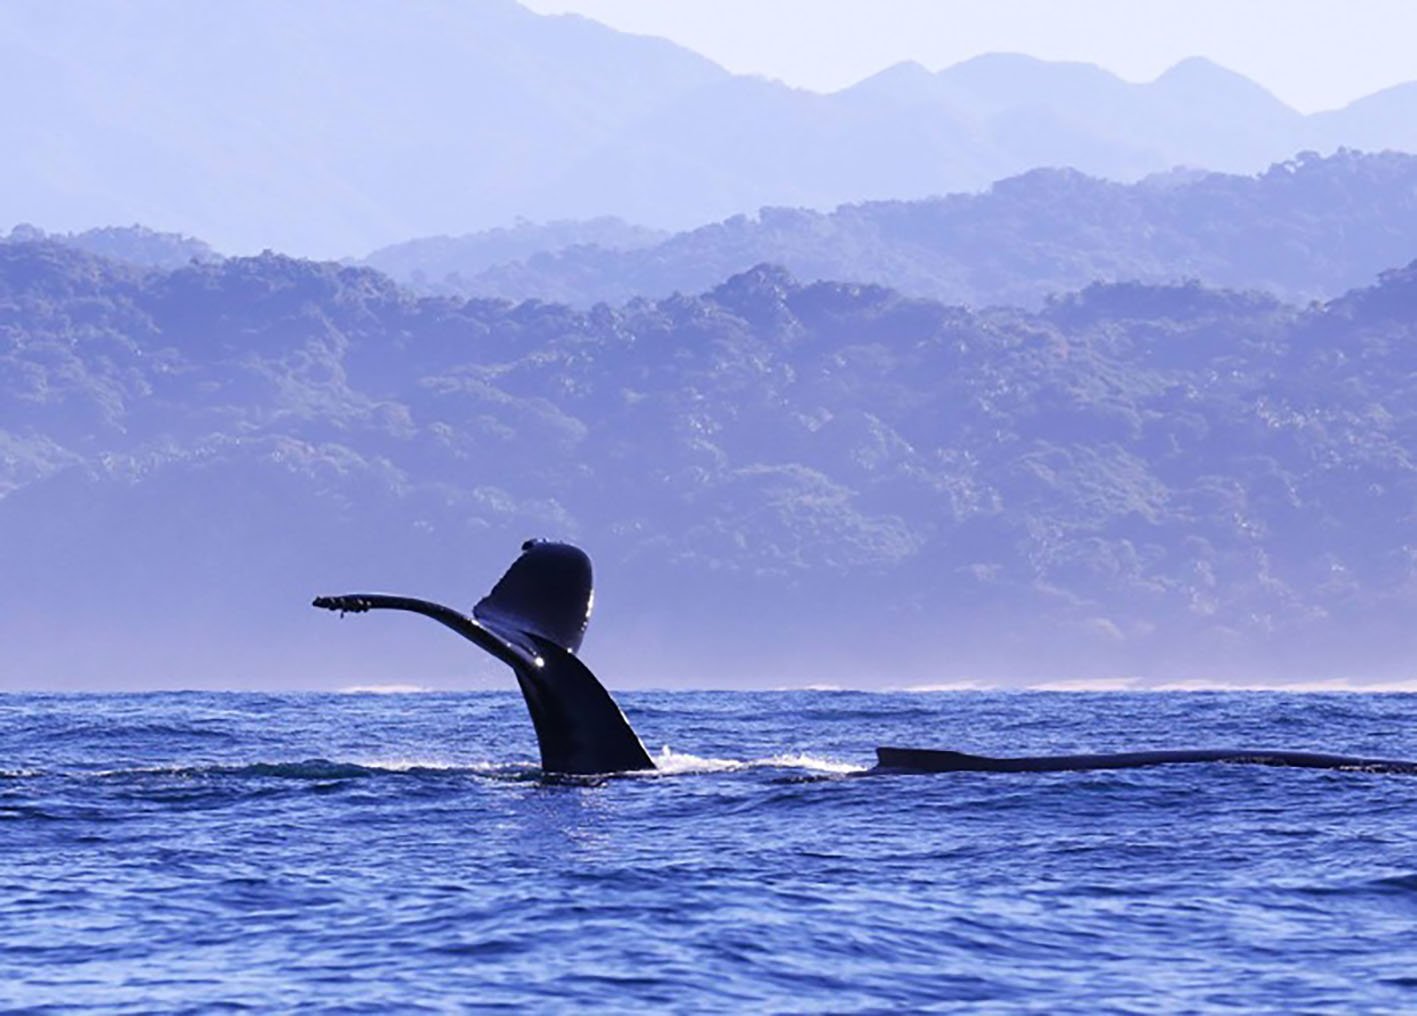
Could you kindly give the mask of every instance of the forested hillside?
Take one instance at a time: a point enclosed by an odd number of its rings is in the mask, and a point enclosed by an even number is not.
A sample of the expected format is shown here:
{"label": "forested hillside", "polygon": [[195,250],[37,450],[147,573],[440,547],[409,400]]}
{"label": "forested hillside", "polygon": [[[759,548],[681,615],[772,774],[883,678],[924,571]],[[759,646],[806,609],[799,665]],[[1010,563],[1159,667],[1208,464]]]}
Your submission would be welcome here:
{"label": "forested hillside", "polygon": [[1095,285],[1041,311],[971,311],[864,285],[797,282],[779,268],[759,267],[698,294],[580,312],[549,304],[414,297],[372,270],[262,256],[159,271],[126,266],[51,243],[0,244],[0,638],[6,682],[59,687],[97,668],[154,683],[312,684],[431,679],[454,685],[488,669],[453,640],[398,619],[339,623],[305,606],[313,593],[379,588],[471,604],[529,535],[579,540],[601,570],[597,614],[585,651],[614,684],[854,681],[872,683],[1128,672],[1148,677],[1408,672],[1414,649],[1417,396],[1417,263],[1321,307],[1192,286]]}
{"label": "forested hillside", "polygon": [[117,261],[148,267],[168,269],[182,267],[192,261],[211,261],[221,256],[203,241],[182,234],[159,232],[140,225],[121,227],[96,227],[73,233],[49,235],[43,230],[28,224],[18,224],[5,236],[0,236],[0,243],[28,243],[47,241],[68,246]]}
{"label": "forested hillside", "polygon": [[803,209],[763,208],[756,217],[739,216],[655,242],[636,242],[588,224],[578,240],[563,227],[519,234],[542,247],[493,264],[489,258],[497,233],[407,244],[371,255],[369,262],[428,292],[559,301],[581,306],[702,290],[759,262],[781,263],[800,278],[880,283],[954,304],[1040,306],[1045,298],[1101,281],[1177,282],[1192,279],[1227,288],[1260,288],[1296,302],[1332,298],[1417,255],[1417,155],[1343,152],[1324,159],[1308,152],[1252,177],[1180,169],[1125,186],[1062,169],[1041,169],[998,182],[986,192],[912,201],[866,202],[823,213]]}

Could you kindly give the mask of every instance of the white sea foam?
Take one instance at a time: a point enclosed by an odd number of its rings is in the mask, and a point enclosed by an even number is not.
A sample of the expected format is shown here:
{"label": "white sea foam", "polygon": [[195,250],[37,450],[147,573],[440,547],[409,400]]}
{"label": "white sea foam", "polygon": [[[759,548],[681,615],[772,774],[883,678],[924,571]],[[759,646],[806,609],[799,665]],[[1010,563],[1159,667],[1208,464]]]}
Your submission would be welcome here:
{"label": "white sea foam", "polygon": [[1329,678],[1287,682],[1259,682],[1251,681],[1229,682],[1206,679],[1180,680],[1139,688],[1135,690],[1176,691],[1266,691],[1296,693],[1351,693],[1360,694],[1383,693],[1417,693],[1417,678],[1393,681],[1371,681],[1349,678]]}
{"label": "white sea foam", "polygon": [[654,759],[656,770],[644,771],[646,775],[676,775],[735,771],[754,768],[792,768],[825,773],[842,774],[864,770],[865,766],[828,759],[803,753],[775,755],[759,759],[741,760],[710,758],[677,751],[666,745]]}
{"label": "white sea foam", "polygon": [[663,775],[674,775],[690,773],[724,772],[743,768],[748,764],[740,760],[721,759],[698,756],[688,753],[678,752],[665,745],[654,759],[656,768],[653,772]]}
{"label": "white sea foam", "polygon": [[818,772],[841,774],[863,771],[869,767],[858,764],[843,762],[802,753],[787,755],[779,755],[755,761],[752,765],[803,769]]}
{"label": "white sea foam", "polygon": [[98,778],[110,778],[149,775],[162,775],[183,776],[190,775],[203,769],[199,766],[187,766],[176,764],[162,764],[160,765],[138,765],[122,768],[96,770],[82,775]]}
{"label": "white sea foam", "polygon": [[433,690],[423,686],[412,684],[387,684],[385,685],[358,685],[345,687],[338,690],[338,694],[362,694],[385,695],[423,693]]}
{"label": "white sea foam", "polygon": [[1138,686],[1138,680],[1133,677],[1099,677],[1097,678],[1081,678],[1054,680],[1032,683],[1026,686],[1026,690],[1033,691],[1077,692],[1100,692],[1146,690]]}

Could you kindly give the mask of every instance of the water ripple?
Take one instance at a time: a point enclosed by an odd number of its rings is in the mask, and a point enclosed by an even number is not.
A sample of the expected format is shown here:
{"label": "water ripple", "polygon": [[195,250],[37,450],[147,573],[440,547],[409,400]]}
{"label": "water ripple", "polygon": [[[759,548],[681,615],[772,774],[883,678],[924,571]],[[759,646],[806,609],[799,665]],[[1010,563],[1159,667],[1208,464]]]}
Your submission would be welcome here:
{"label": "water ripple", "polygon": [[1403,695],[854,693],[847,692],[628,694],[625,709],[658,752],[659,772],[587,779],[545,778],[521,703],[514,694],[4,696],[0,749],[0,1009],[111,1011],[565,1009],[833,1011],[1410,1011],[1417,1007],[1417,949],[1409,944],[1417,900],[1412,854],[1417,782],[1375,774],[1206,765],[1088,773],[863,776],[877,742],[1020,754],[1239,743],[1417,757],[1417,698]]}

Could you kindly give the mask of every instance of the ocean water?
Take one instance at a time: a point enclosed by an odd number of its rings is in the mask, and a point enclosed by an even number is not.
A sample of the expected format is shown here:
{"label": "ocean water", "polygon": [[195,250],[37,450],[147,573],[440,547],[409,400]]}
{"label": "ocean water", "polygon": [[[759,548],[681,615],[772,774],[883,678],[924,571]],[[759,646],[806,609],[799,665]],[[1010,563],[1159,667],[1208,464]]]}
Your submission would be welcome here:
{"label": "ocean water", "polygon": [[1242,693],[624,693],[619,699],[663,771],[593,780],[541,779],[525,707],[515,693],[372,695],[0,695],[0,1008],[49,1012],[579,1010],[842,1012],[912,1010],[988,1012],[1417,1012],[1417,777],[1211,764],[1088,773],[865,775],[877,743],[1013,754],[1199,746],[1291,747],[1417,759],[1417,696]]}

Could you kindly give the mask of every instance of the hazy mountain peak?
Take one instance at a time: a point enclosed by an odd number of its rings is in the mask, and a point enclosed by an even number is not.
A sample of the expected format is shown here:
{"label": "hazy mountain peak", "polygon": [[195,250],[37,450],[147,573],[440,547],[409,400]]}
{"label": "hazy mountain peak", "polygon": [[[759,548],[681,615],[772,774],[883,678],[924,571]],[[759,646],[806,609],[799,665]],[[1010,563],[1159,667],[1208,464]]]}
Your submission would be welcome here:
{"label": "hazy mountain peak", "polygon": [[930,90],[936,83],[936,75],[923,65],[913,60],[894,64],[840,91],[858,94],[874,94],[893,95],[918,93]]}
{"label": "hazy mountain peak", "polygon": [[957,111],[956,97],[935,72],[914,61],[905,61],[886,68],[834,94],[831,98],[852,102],[872,111],[872,115],[883,118],[896,114],[885,112],[889,106],[908,107],[927,105],[940,110],[947,116],[954,116]]}
{"label": "hazy mountain peak", "polygon": [[1177,62],[1158,76],[1157,80],[1174,79],[1178,80],[1193,79],[1236,78],[1249,81],[1241,75],[1203,56],[1193,55]]}
{"label": "hazy mountain peak", "polygon": [[1013,95],[1027,95],[1035,99],[1049,98],[1047,89],[1059,83],[1111,86],[1125,84],[1115,74],[1094,64],[1074,61],[1051,61],[1020,53],[997,52],[979,55],[941,70],[936,77],[955,85]]}
{"label": "hazy mountain peak", "polygon": [[1402,103],[1410,110],[1410,104],[1417,102],[1417,80],[1394,85],[1353,101],[1346,108],[1351,109],[1357,107],[1370,106],[1374,107],[1387,105],[1393,103]]}
{"label": "hazy mountain peak", "polygon": [[1381,149],[1395,149],[1409,152],[1417,151],[1417,81],[1393,86],[1354,101],[1343,109],[1319,114],[1312,119],[1329,128],[1330,133],[1342,129],[1344,145],[1372,150]]}
{"label": "hazy mountain peak", "polygon": [[519,17],[539,20],[544,26],[561,33],[567,45],[567,52],[580,56],[579,47],[590,47],[592,52],[608,45],[615,47],[627,56],[647,57],[680,65],[695,65],[706,81],[730,77],[730,72],[706,56],[663,37],[620,31],[593,19],[577,13],[543,14],[531,11],[512,0],[496,0],[505,7],[513,9]]}
{"label": "hazy mountain peak", "polygon": [[980,76],[995,76],[1009,74],[1047,73],[1056,68],[1084,69],[1087,73],[1113,78],[1117,76],[1093,64],[1081,61],[1064,61],[1050,60],[1023,53],[999,51],[977,55],[938,71],[941,76],[975,75]]}
{"label": "hazy mountain peak", "polygon": [[1161,74],[1152,84],[1152,88],[1173,93],[1199,103],[1216,104],[1221,108],[1234,101],[1260,103],[1294,113],[1292,109],[1252,79],[1203,57],[1193,56],[1180,61]]}
{"label": "hazy mountain peak", "polygon": [[[514,213],[537,213],[534,195],[556,184],[567,163],[690,92],[731,76],[712,61],[663,39],[629,35],[585,18],[538,15],[509,0],[399,2],[392,0],[274,2],[261,0],[235,5],[92,0],[79,19],[66,4],[0,3],[0,31],[7,73],[30,97],[0,109],[0,130],[20,157],[0,162],[0,220],[30,220],[52,230],[78,231],[100,223],[141,221],[156,229],[199,234],[226,251],[251,251],[270,246],[329,255],[349,254],[415,235],[486,228]],[[54,137],[66,138],[63,156],[55,155]]]}
{"label": "hazy mountain peak", "polygon": [[[978,119],[1003,117],[996,135],[1005,148],[1023,155],[1028,164],[1011,167],[1014,172],[1040,164],[1075,163],[1074,155],[1057,150],[1056,143],[1073,132],[1068,128],[1058,129],[1052,120],[1070,121],[1116,105],[1132,87],[1106,69],[1088,63],[1049,61],[1018,53],[987,53],[943,69],[936,74],[937,88],[956,108]],[[1084,142],[1088,148],[1096,142]]]}
{"label": "hazy mountain peak", "polygon": [[1417,91],[1395,89],[1334,114],[1304,118],[1243,77],[1203,59],[1185,60],[1150,84],[1131,84],[1096,66],[1001,52],[981,55],[933,74],[915,63],[901,63],[841,92],[823,95],[737,75],[666,40],[622,33],[584,17],[536,14],[509,0],[301,0],[252,0],[238,5],[88,0],[76,19],[72,4],[17,0],[0,4],[0,60],[22,101],[0,106],[0,131],[11,157],[0,159],[0,222],[31,221],[58,232],[79,232],[102,223],[141,222],[158,231],[201,236],[219,250],[235,253],[271,247],[304,254],[344,257],[414,237],[484,231],[521,215],[536,221],[615,215],[653,228],[683,228],[769,204],[825,209],[847,202],[972,191],[1039,165],[1065,165],[1114,180],[1130,180],[1179,163],[1248,174],[1307,148],[1417,149]]}

